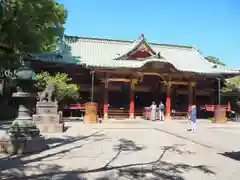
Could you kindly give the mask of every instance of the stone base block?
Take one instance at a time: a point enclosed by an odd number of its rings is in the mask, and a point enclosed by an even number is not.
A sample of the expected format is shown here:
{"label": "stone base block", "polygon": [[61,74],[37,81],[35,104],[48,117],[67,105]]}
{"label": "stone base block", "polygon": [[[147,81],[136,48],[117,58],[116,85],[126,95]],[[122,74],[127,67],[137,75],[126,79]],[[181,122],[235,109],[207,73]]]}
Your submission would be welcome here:
{"label": "stone base block", "polygon": [[64,132],[64,123],[56,123],[52,124],[48,123],[37,123],[36,125],[37,127],[40,131],[40,133],[60,133]]}
{"label": "stone base block", "polygon": [[57,102],[37,102],[36,107],[36,114],[57,114],[58,112],[58,106]]}
{"label": "stone base block", "polygon": [[50,124],[63,123],[61,116],[58,114],[34,114],[33,117],[33,121],[37,124],[41,123],[42,124]]}
{"label": "stone base block", "polygon": [[2,150],[2,152],[12,154],[17,154],[34,153],[39,152],[48,149],[48,145],[47,145],[45,140],[44,137],[40,136],[38,137],[31,138],[31,137],[26,138],[14,139],[10,139],[9,141],[1,142],[2,145],[4,145],[4,147]]}
{"label": "stone base block", "polygon": [[10,138],[10,136],[6,133],[8,132],[4,130],[0,130],[0,153],[7,153],[8,146]]}
{"label": "stone base block", "polygon": [[61,116],[58,114],[36,114],[34,115],[33,116],[33,120],[35,123],[37,127],[40,131],[40,133],[57,133],[64,132],[64,122],[62,120]]}

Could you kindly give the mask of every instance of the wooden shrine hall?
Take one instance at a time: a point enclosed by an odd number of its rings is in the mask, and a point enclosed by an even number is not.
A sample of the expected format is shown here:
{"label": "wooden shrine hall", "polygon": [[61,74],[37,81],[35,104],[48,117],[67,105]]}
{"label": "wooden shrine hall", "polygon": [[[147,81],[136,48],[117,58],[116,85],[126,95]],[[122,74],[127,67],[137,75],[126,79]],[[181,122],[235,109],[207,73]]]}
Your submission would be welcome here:
{"label": "wooden shrine hall", "polygon": [[233,77],[240,74],[239,70],[230,69],[226,67],[215,65],[207,61],[194,46],[188,46],[165,44],[149,43],[142,34],[138,39],[134,41],[107,39],[83,37],[64,36],[55,51],[44,54],[35,54],[31,60],[31,65],[35,72],[39,72],[43,70],[53,73],[58,72],[65,72],[71,77],[73,82],[80,85],[80,93],[81,97],[77,103],[83,104],[89,101],[93,101],[99,103],[99,115],[105,119],[117,117],[128,117],[132,119],[138,116],[143,116],[144,107],[149,107],[154,100],[158,105],[161,100],[165,105],[166,119],[171,119],[172,112],[179,113],[187,113],[189,105],[196,104],[198,109],[203,105],[217,103],[218,79],[222,81],[226,78]]}

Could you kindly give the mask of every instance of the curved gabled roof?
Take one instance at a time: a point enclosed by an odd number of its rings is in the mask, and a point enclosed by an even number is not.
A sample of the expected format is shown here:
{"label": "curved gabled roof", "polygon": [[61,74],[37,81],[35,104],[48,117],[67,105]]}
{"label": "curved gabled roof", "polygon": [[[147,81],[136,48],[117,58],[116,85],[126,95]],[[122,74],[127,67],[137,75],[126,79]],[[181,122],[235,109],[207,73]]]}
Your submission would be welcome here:
{"label": "curved gabled roof", "polygon": [[130,54],[135,51],[142,45],[143,45],[147,48],[149,52],[152,56],[157,54],[151,47],[145,39],[143,35],[142,35],[139,40],[137,40],[130,44],[125,48],[122,49],[122,52],[118,52],[117,55],[118,56],[114,59],[121,60],[125,60],[129,54]]}
{"label": "curved gabled roof", "polygon": [[[88,67],[111,68],[139,68],[150,62],[158,62],[169,63],[179,71],[184,71],[197,73],[222,74],[240,74],[240,70],[235,70],[229,69],[225,67],[220,67],[214,68],[211,63],[204,58],[195,47],[191,46],[184,46],[176,45],[162,44],[150,43],[146,42],[145,38],[135,41],[128,41],[108,39],[81,37],[65,36],[64,41],[69,47],[67,56],[63,49],[61,53],[64,57],[62,63],[71,63],[70,61],[71,57],[76,57],[78,64],[84,64]],[[156,53],[160,52],[162,58],[152,58],[141,60],[142,61],[137,60],[121,59],[125,55],[136,48],[140,44],[144,42],[149,46],[153,53],[156,52]]]}

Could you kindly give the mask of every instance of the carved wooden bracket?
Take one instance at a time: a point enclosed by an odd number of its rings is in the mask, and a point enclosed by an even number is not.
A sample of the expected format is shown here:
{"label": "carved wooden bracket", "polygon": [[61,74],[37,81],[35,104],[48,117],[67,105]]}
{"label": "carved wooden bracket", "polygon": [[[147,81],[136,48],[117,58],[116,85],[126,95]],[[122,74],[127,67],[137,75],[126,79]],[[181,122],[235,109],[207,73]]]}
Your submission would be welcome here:
{"label": "carved wooden bracket", "polygon": [[191,82],[190,81],[189,86],[195,87],[193,86],[196,86],[196,82]]}

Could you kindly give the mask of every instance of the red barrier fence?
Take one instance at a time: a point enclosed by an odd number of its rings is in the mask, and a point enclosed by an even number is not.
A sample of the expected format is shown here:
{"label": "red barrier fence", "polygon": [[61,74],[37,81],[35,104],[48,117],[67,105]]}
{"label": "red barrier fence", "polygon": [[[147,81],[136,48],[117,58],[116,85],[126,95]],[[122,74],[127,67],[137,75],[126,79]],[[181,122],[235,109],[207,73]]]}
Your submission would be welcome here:
{"label": "red barrier fence", "polygon": [[85,109],[85,104],[71,104],[69,108],[70,109]]}
{"label": "red barrier fence", "polygon": [[74,110],[75,109],[84,110],[85,108],[85,104],[71,104],[69,105],[64,107],[64,109],[70,109]]}
{"label": "red barrier fence", "polygon": [[[146,119],[150,119],[151,117],[151,111],[152,111],[151,107],[144,107],[143,113],[143,117]],[[156,111],[156,119],[159,119],[159,108],[157,108]]]}
{"label": "red barrier fence", "polygon": [[209,105],[200,106],[200,110],[209,111],[210,112],[214,112],[217,106],[218,108],[220,106],[221,108],[225,108],[227,112],[228,110],[228,112],[231,111],[231,107],[229,102],[228,105]]}

